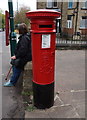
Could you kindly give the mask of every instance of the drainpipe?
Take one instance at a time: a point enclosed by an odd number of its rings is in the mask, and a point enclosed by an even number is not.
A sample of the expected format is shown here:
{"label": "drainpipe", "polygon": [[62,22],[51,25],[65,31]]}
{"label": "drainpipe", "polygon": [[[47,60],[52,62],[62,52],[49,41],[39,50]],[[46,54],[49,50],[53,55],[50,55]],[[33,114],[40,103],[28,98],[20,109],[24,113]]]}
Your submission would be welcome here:
{"label": "drainpipe", "polygon": [[77,11],[76,18],[75,30],[75,34],[76,36],[77,28],[78,16],[79,6],[79,2],[77,2],[77,6],[76,7]]}

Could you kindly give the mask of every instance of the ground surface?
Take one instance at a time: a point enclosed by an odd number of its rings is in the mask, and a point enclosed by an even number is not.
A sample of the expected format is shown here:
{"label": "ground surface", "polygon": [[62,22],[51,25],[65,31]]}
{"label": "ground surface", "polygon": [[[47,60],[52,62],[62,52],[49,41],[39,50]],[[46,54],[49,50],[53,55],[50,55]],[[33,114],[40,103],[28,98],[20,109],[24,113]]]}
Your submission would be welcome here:
{"label": "ground surface", "polygon": [[87,93],[87,89],[85,89],[85,55],[85,51],[83,50],[57,50],[56,53],[55,76],[55,96],[54,101],[55,99],[54,106],[49,109],[43,110],[31,109],[33,110],[29,112],[28,109],[25,114],[25,118],[51,118],[49,119],[56,118],[85,118],[85,99],[85,93]]}
{"label": "ground surface", "polygon": [[[39,110],[35,108],[33,108],[31,103],[29,103],[29,110],[28,108],[25,112],[24,110],[22,97],[20,93],[21,92],[19,88],[20,88],[20,84],[15,87],[10,88],[6,88],[2,87],[2,114],[3,118],[23,118],[25,115],[25,118],[51,118],[49,119],[56,118],[85,118],[86,115],[85,104],[86,106],[85,95],[87,93],[87,89],[85,89],[85,83],[86,79],[85,74],[85,51],[83,50],[57,50],[56,53],[55,75],[55,91],[54,106],[49,109],[43,110]],[[5,38],[4,31],[1,35],[0,33],[0,41],[1,45],[0,50],[0,58],[2,58],[2,65],[0,64],[2,69],[2,73],[0,70],[2,77],[2,86],[5,81],[6,80],[4,80],[10,66],[9,62],[10,60],[10,52],[9,47],[6,47],[5,44]],[[32,100],[32,95],[31,98]],[[26,99],[28,99],[27,97]]]}

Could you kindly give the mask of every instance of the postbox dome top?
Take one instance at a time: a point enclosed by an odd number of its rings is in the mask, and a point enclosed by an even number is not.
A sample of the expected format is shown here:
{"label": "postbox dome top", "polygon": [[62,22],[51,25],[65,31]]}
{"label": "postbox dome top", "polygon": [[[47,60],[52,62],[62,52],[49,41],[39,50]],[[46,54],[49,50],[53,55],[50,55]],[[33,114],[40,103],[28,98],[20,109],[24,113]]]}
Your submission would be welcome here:
{"label": "postbox dome top", "polygon": [[40,9],[39,10],[31,11],[27,12],[26,15],[28,18],[41,18],[46,17],[55,18],[59,18],[61,15],[61,13],[54,10]]}

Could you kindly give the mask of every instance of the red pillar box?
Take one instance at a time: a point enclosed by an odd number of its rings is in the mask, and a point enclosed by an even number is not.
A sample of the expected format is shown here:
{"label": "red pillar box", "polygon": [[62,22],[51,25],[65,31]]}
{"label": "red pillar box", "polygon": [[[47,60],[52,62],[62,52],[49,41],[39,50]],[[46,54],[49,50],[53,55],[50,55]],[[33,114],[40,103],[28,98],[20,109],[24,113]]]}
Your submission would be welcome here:
{"label": "red pillar box", "polygon": [[56,30],[55,25],[56,27],[55,19],[59,17],[60,17],[60,13],[55,11],[47,10],[37,10],[35,11],[31,11],[26,13],[27,19],[28,17],[31,21],[31,30],[32,48],[32,54],[33,72],[33,89],[34,101],[34,105],[38,108],[45,109],[43,108],[48,108],[52,106],[53,106],[54,100],[54,78],[55,60],[55,46]]}
{"label": "red pillar box", "polygon": [[7,11],[5,11],[5,27],[6,31],[5,29],[6,41],[6,46],[10,45],[9,44],[9,12]]}

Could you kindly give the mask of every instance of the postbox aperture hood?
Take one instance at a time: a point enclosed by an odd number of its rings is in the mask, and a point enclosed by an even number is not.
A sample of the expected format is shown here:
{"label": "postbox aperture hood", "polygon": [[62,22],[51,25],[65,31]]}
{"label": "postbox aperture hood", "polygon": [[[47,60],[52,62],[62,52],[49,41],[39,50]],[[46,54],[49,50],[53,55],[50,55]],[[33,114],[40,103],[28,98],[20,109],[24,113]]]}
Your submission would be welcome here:
{"label": "postbox aperture hood", "polygon": [[61,13],[54,10],[40,9],[39,10],[31,11],[27,12],[26,14],[27,18],[35,18],[33,17],[37,18],[35,17],[40,18],[45,18],[43,17],[47,18],[45,17],[50,18],[54,18],[52,19],[57,18],[61,16]]}

